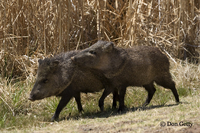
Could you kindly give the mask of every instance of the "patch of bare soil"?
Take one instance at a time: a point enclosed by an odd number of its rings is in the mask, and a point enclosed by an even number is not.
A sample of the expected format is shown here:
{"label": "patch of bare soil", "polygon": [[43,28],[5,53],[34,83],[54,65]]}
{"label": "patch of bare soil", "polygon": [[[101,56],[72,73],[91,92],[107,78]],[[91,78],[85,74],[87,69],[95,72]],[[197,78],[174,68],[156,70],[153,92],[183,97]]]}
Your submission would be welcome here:
{"label": "patch of bare soil", "polygon": [[175,128],[167,127],[161,127],[158,129],[151,130],[144,132],[147,133],[158,133],[162,132],[167,133],[199,133],[200,131],[200,125],[193,125],[192,127],[188,127],[180,129],[181,130],[176,130]]}
{"label": "patch of bare soil", "polygon": [[120,127],[121,127],[135,123],[137,121],[120,121],[122,122],[113,123],[113,125],[106,125],[102,123],[102,125],[81,125],[79,126],[79,130],[81,133],[92,132],[105,132],[112,131],[113,133],[122,132],[130,132],[136,130],[133,128],[129,128],[131,127],[118,129]]}
{"label": "patch of bare soil", "polygon": [[94,133],[105,132],[119,133],[120,132],[133,132],[137,130],[137,132],[139,128],[143,130],[139,130],[141,131],[144,131],[146,133],[161,133],[159,132],[168,133],[199,133],[200,131],[200,125],[194,125],[191,127],[185,127],[181,129],[179,129],[171,127],[162,127],[155,129],[150,128],[152,127],[132,127],[130,126],[126,127],[126,125],[131,125],[138,122],[139,121],[120,121],[122,122],[113,123],[113,125],[106,125],[102,123],[102,125],[91,125],[93,124],[87,125],[81,125],[78,127],[78,131],[81,133],[85,133],[90,132]]}
{"label": "patch of bare soil", "polygon": [[200,125],[196,125],[192,126],[190,129],[190,127],[181,129],[182,130],[177,131],[177,133],[199,133],[200,131]]}

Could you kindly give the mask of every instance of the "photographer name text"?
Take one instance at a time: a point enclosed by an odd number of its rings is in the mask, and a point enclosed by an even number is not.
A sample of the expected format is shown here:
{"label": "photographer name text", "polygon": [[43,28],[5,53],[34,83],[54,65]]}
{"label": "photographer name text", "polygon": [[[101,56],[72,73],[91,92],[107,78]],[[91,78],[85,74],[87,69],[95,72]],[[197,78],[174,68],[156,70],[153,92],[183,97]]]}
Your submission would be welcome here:
{"label": "photographer name text", "polygon": [[169,122],[171,121],[163,122],[164,121],[160,122],[160,126],[162,127],[167,126],[185,126],[192,127],[193,125],[194,124],[190,122],[186,122],[182,121],[177,123],[178,122]]}

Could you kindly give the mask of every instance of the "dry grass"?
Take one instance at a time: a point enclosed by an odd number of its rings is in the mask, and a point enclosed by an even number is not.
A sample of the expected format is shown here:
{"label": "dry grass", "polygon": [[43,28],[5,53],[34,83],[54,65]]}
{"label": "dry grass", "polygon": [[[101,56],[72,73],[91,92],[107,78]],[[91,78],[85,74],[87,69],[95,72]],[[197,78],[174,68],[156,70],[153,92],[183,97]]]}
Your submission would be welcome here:
{"label": "dry grass", "polygon": [[184,88],[187,88],[193,90],[197,90],[199,88],[200,74],[200,65],[193,64],[188,62],[189,61],[185,61],[177,60],[177,62],[175,63],[171,62],[171,66],[172,66],[171,72],[173,77],[176,82],[177,86]]}
{"label": "dry grass", "polygon": [[[111,112],[104,113],[99,116],[97,114],[93,116],[89,116],[85,118],[81,117],[77,119],[70,119],[66,121],[60,121],[58,124],[57,122],[51,123],[50,122],[46,123],[46,127],[40,128],[40,126],[22,129],[15,129],[10,131],[11,132],[32,132],[36,133],[55,132],[61,133],[66,132],[82,132],[80,133],[92,132],[96,133],[97,132],[142,132],[140,133],[147,132],[176,132],[185,128],[189,128],[186,126],[169,126],[161,127],[160,122],[166,122],[178,123],[182,121],[184,122],[188,122],[192,123],[194,128],[200,124],[199,117],[200,113],[199,112],[200,103],[199,99],[199,95],[196,95],[192,97],[191,96],[183,98],[182,99],[185,103],[178,105],[173,105],[174,101],[170,100],[167,104],[169,106],[151,106],[150,108],[142,110],[130,111],[123,114],[118,114]],[[7,130],[4,130],[1,132],[10,132]],[[41,125],[43,124],[45,123],[41,123]]]}
{"label": "dry grass", "polygon": [[[199,124],[198,118],[199,114],[199,93],[200,65],[188,63],[192,61],[199,61],[199,43],[200,39],[199,32],[199,27],[200,3],[196,0],[175,1],[161,0],[117,0],[115,3],[110,0],[77,0],[79,1],[63,0],[56,1],[48,0],[0,0],[0,78],[0,109],[0,127],[3,132],[33,132],[36,130],[39,132],[56,131],[61,132],[67,131],[72,132],[100,132],[105,130],[113,132],[134,130],[138,132],[148,131],[152,127],[156,130],[160,130],[159,125],[160,121],[170,121],[178,122],[181,120],[191,121]],[[171,92],[159,87],[158,88],[149,108],[143,111],[135,110],[127,111],[126,114],[117,115],[115,111],[111,111],[111,105],[112,97],[108,97],[105,102],[106,110],[104,113],[99,113],[97,103],[101,93],[94,94],[82,95],[83,108],[86,112],[82,115],[78,114],[75,101],[71,100],[67,107],[61,112],[61,118],[71,118],[67,121],[62,121],[58,123],[50,123],[49,120],[54,112],[59,100],[54,97],[31,103],[27,99],[34,82],[38,59],[53,55],[62,52],[77,49],[84,49],[100,39],[114,41],[118,46],[125,47],[131,47],[135,45],[147,45],[159,47],[170,59],[171,63],[171,72],[177,86],[181,99],[184,103],[177,106],[164,107],[175,102]],[[144,89],[138,88],[128,90],[125,101],[128,108],[140,107],[144,100],[144,94],[146,95]],[[177,130],[183,127],[168,127]],[[163,105],[160,108],[155,105]],[[186,61],[178,60],[180,59],[186,59]]]}
{"label": "dry grass", "polygon": [[[47,55],[53,55],[65,51],[80,49],[87,47],[100,39],[113,41],[120,46],[127,47],[135,45],[149,45],[159,47],[169,53],[173,58],[177,57],[182,59],[199,57],[199,47],[198,45],[200,40],[199,35],[199,7],[200,3],[196,0],[187,0],[183,2],[177,1],[155,0],[118,0],[115,2],[112,0],[80,0],[76,1],[66,0],[55,1],[49,0],[42,1],[34,0],[8,0],[1,0],[0,5],[0,60],[1,76],[10,78],[19,77],[24,79],[31,74],[35,75],[36,60]],[[31,67],[32,71],[28,69]]]}
{"label": "dry grass", "polygon": [[[117,114],[117,110],[111,110],[112,96],[106,97],[105,106],[105,112],[101,113],[99,111],[98,104],[97,104],[102,92],[94,94],[82,94],[82,101],[84,112],[81,116],[79,113],[74,99],[69,102],[66,108],[62,111],[60,116],[61,120],[59,123],[51,123],[49,122],[58,104],[59,100],[58,98],[53,97],[31,103],[27,98],[35,80],[29,80],[17,82],[12,82],[2,79],[0,83],[0,118],[1,116],[0,125],[2,131],[21,132],[28,132],[38,130],[43,130],[40,132],[51,131],[56,129],[60,132],[65,131],[65,128],[71,132],[81,131],[82,132],[90,130],[96,132],[107,129],[109,131],[130,130],[130,131],[134,130],[141,132],[151,129],[155,129],[159,128],[159,122],[164,121],[170,121],[174,122],[185,121],[189,121],[200,124],[196,117],[198,117],[200,104],[199,99],[199,84],[200,72],[199,65],[189,64],[191,63],[176,60],[177,64],[171,62],[171,72],[175,81],[182,104],[176,106],[173,94],[168,90],[158,86],[156,86],[157,90],[149,106],[145,109],[141,111],[141,106],[144,101],[147,94],[144,88],[129,88],[126,95],[125,103],[128,108],[125,112],[125,114]],[[177,130],[183,127],[170,127]],[[63,121],[63,119],[67,119],[67,121]],[[105,129],[104,125],[107,125]]]}

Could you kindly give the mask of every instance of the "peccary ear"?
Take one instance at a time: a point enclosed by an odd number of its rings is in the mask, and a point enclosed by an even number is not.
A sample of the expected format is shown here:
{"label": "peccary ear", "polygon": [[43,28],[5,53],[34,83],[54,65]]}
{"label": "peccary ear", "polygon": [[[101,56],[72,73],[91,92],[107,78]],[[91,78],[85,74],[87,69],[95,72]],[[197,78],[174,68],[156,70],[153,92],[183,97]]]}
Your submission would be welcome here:
{"label": "peccary ear", "polygon": [[41,58],[40,60],[39,58],[38,63],[41,64],[43,60]]}
{"label": "peccary ear", "polygon": [[59,62],[60,61],[54,60],[56,61],[49,62],[49,66],[48,67],[51,72],[55,72],[53,71],[57,70]]}
{"label": "peccary ear", "polygon": [[53,68],[57,67],[59,63],[59,61],[55,60],[56,61],[52,61],[50,64],[50,67]]}
{"label": "peccary ear", "polygon": [[104,47],[103,45],[103,49],[102,47],[103,51],[108,52],[112,51],[114,47],[114,43],[112,42],[108,42]]}

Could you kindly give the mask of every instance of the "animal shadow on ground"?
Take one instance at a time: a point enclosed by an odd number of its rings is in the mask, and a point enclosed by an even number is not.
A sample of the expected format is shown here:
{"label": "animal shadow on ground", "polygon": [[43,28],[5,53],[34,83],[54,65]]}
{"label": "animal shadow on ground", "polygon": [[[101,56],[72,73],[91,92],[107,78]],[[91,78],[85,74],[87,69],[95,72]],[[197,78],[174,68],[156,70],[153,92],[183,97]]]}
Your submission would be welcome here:
{"label": "animal shadow on ground", "polygon": [[186,102],[180,102],[182,103],[177,104],[179,103],[174,104],[162,105],[155,105],[144,107],[143,106],[128,108],[126,107],[123,111],[119,112],[118,113],[117,109],[113,109],[109,108],[105,109],[105,111],[101,112],[84,112],[80,114],[75,116],[71,116],[71,113],[69,113],[69,115],[65,117],[62,117],[58,120],[60,121],[65,120],[69,120],[69,119],[73,120],[77,120],[81,118],[88,118],[92,119],[97,118],[108,118],[112,116],[115,116],[125,114],[129,112],[133,112],[134,113],[136,111],[143,111],[148,110],[165,107],[171,107],[176,106],[180,104],[190,104]]}

